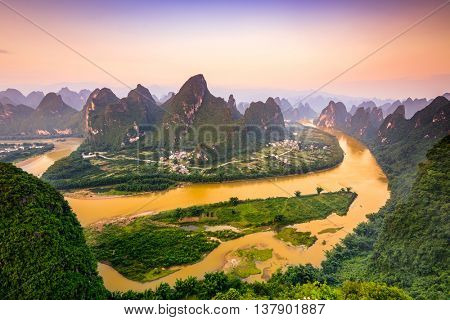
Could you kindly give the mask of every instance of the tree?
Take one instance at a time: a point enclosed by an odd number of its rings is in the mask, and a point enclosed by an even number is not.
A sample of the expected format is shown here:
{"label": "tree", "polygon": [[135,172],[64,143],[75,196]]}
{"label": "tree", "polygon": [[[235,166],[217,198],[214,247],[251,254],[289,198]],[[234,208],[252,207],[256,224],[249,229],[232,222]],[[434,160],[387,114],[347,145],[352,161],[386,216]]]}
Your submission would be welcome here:
{"label": "tree", "polygon": [[347,192],[351,192],[352,188],[353,187],[346,187]]}
{"label": "tree", "polygon": [[325,190],[321,187],[319,185],[316,189],[318,194],[319,194],[323,191]]}
{"label": "tree", "polygon": [[239,204],[239,199],[236,197],[231,197],[229,201],[232,206],[235,206]]}
{"label": "tree", "polygon": [[285,219],[284,215],[280,214],[279,214],[275,215],[275,216],[273,220],[275,224],[276,223],[279,224],[284,222],[285,220]]}
{"label": "tree", "polygon": [[300,198],[301,196],[301,192],[299,191],[295,191],[295,193],[294,193],[296,197]]}
{"label": "tree", "polygon": [[181,219],[183,217],[184,213],[184,212],[182,208],[177,208],[175,211],[175,215],[176,219]]}

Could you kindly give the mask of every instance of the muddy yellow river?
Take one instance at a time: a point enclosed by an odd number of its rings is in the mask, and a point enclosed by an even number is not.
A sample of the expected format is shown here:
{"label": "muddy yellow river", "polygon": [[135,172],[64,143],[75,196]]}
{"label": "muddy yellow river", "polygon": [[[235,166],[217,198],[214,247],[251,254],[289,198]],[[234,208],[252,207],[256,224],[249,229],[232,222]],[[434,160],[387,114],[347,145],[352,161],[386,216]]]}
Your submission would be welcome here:
{"label": "muddy yellow river", "polygon": [[[16,162],[16,166],[20,167],[25,171],[39,177],[56,161],[62,158],[66,157],[75,150],[76,150],[83,140],[84,139],[78,138],[68,138],[66,139],[47,139],[31,140],[34,142],[53,143],[55,146],[53,150],[42,155],[30,158],[17,163]],[[31,142],[29,140],[17,141],[13,141],[18,143],[27,142]],[[8,143],[8,140],[3,142]]]}
{"label": "muddy yellow river", "polygon": [[[359,224],[367,219],[365,215],[378,211],[385,203],[389,197],[387,179],[373,156],[367,148],[356,140],[344,134],[336,133],[345,155],[343,162],[335,168],[317,173],[268,179],[210,184],[194,184],[167,191],[139,196],[108,198],[90,198],[86,199],[66,198],[83,225],[110,218],[147,212],[151,212],[227,200],[231,197],[237,197],[241,199],[254,198],[264,198],[274,196],[292,196],[297,189],[304,194],[316,193],[316,187],[320,185],[327,191],[336,191],[343,187],[350,186],[358,195],[347,214],[341,217],[333,214],[326,219],[296,225],[297,230],[310,231],[319,238],[314,245],[307,249],[290,246],[274,237],[273,232],[262,232],[249,235],[221,244],[201,261],[195,264],[182,267],[177,271],[163,278],[147,283],[141,283],[129,280],[107,265],[99,264],[98,270],[109,290],[143,290],[157,287],[162,281],[173,285],[176,279],[191,276],[202,277],[205,273],[229,268],[233,264],[232,254],[235,250],[252,246],[272,248],[274,253],[272,258],[256,265],[263,272],[259,275],[251,276],[248,280],[262,280],[279,268],[289,264],[310,263],[317,266],[325,258],[324,252],[330,249]],[[322,229],[342,227],[339,232],[318,234]]]}

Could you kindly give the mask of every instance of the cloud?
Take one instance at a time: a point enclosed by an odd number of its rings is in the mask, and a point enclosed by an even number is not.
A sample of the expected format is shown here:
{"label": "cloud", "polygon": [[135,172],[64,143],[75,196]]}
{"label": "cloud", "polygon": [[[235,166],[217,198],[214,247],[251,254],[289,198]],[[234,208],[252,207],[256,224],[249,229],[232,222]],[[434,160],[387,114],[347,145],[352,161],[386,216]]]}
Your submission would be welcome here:
{"label": "cloud", "polygon": [[10,52],[6,50],[0,48],[0,54],[9,54]]}

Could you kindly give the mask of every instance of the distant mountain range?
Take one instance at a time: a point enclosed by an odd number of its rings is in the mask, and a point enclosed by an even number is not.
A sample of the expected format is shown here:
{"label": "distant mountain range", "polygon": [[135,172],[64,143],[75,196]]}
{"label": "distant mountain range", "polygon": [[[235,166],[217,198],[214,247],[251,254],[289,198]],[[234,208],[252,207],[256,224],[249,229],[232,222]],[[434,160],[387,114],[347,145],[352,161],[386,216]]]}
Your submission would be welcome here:
{"label": "distant mountain range", "polygon": [[[22,94],[19,90],[15,89],[8,89],[4,91],[0,91],[0,103],[4,105],[25,105],[35,109],[41,102],[44,98],[44,93],[40,91],[34,91],[26,96]],[[91,92],[90,90],[84,89],[78,92],[72,91],[66,87],[64,87],[57,92],[57,95],[61,96],[64,103],[77,110],[81,110],[85,104]]]}
{"label": "distant mountain range", "polygon": [[[314,119],[318,126],[336,128],[365,139],[374,135],[384,118],[394,113],[402,104],[405,119],[410,119],[419,111],[423,109],[432,102],[424,98],[389,101],[381,100],[362,100],[357,104],[353,104],[348,113],[344,103],[327,100],[330,96],[323,94],[310,97],[304,103],[300,97],[296,103],[291,103],[288,99],[279,97],[262,102],[243,102],[237,103],[233,95],[228,96],[228,100],[211,95],[203,75],[196,75],[188,80],[177,93],[170,92],[159,99],[140,84],[124,98],[120,99],[109,89],[83,90],[76,92],[64,87],[56,93],[45,94],[39,91],[32,92],[26,96],[16,89],[9,89],[0,92],[0,135],[15,136],[85,134],[93,145],[119,145],[136,140],[140,133],[133,129],[136,125],[149,124],[161,125],[168,127],[173,125],[196,126],[206,124],[226,124],[252,122],[255,108],[262,108],[259,120],[263,121],[265,114],[263,107],[275,108],[273,104],[277,105],[282,114],[283,120],[295,122],[304,119]],[[316,113],[319,103],[323,103],[319,118]],[[358,98],[345,97],[349,101],[356,101]],[[450,93],[445,93],[443,97],[449,99]]]}
{"label": "distant mountain range", "polygon": [[308,103],[304,104],[302,102],[298,102],[295,106],[292,106],[290,102],[286,98],[275,98],[275,102],[279,105],[282,112],[285,120],[294,121],[298,121],[304,119],[312,119],[317,117],[317,113],[312,109]]}
{"label": "distant mountain range", "polygon": [[161,104],[156,101],[148,90],[140,85],[129,93],[128,97],[121,99],[117,98],[112,91],[106,88],[100,90],[96,89],[90,96],[83,110],[83,126],[86,133],[88,143],[96,148],[120,148],[134,143],[149,134],[148,125],[170,132],[165,137],[165,142],[177,144],[181,141],[189,143],[194,147],[200,144],[218,149],[221,144],[236,133],[230,128],[226,138],[217,137],[207,143],[202,137],[196,138],[189,134],[189,129],[210,125],[232,125],[237,126],[258,125],[266,128],[273,125],[284,127],[284,119],[280,109],[273,99],[269,98],[266,102],[253,102],[245,111],[243,115],[238,111],[233,95],[229,96],[228,101],[211,94],[203,75],[199,74],[188,79],[180,89],[178,93],[172,95],[168,100]]}
{"label": "distant mountain range", "polygon": [[406,114],[407,107],[403,104],[394,103],[388,109],[389,113],[392,106],[396,106],[395,110],[383,120],[383,108],[374,106],[372,103],[366,103],[356,109],[353,113],[348,113],[344,104],[340,102],[331,101],[327,107],[322,111],[319,117],[315,120],[315,124],[320,127],[337,129],[348,133],[368,142],[372,141],[378,144],[383,144],[394,143],[408,135],[417,135],[421,139],[434,139],[442,137],[450,132],[450,103],[448,99],[443,96],[439,96],[422,108],[425,98],[413,100],[411,99],[404,100],[411,111],[415,108],[421,108],[408,120]]}
{"label": "distant mountain range", "polygon": [[4,105],[10,104],[13,105],[25,105],[33,108],[37,107],[44,97],[44,93],[39,91],[32,91],[29,95],[25,96],[18,90],[14,89],[9,89],[0,92],[0,102]]}
{"label": "distant mountain range", "polygon": [[54,93],[50,93],[46,95],[35,109],[22,104],[16,105],[0,103],[0,135],[7,136],[45,136],[64,135],[81,134],[81,114],[76,110],[64,103],[60,95]]}

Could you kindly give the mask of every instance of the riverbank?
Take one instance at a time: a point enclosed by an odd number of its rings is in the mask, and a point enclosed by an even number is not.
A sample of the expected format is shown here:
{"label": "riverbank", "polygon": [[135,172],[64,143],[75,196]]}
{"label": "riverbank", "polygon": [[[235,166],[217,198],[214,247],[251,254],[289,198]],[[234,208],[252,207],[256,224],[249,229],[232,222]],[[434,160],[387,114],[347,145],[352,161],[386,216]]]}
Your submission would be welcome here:
{"label": "riverbank", "polygon": [[[344,152],[344,158],[341,164],[332,169],[308,174],[255,180],[223,183],[200,183],[151,194],[103,199],[80,199],[66,198],[82,225],[86,226],[92,223],[116,218],[129,217],[143,213],[155,214],[162,211],[195,205],[200,205],[228,200],[232,197],[251,199],[293,195],[298,189],[303,194],[311,194],[316,192],[316,187],[321,186],[327,191],[336,191],[348,186],[359,195],[350,207],[346,216],[340,216],[333,214],[325,219],[313,221],[293,226],[301,232],[309,232],[318,239],[312,246],[306,249],[297,249],[274,237],[274,231],[266,231],[248,235],[222,243],[201,261],[192,265],[184,267],[169,275],[152,282],[140,283],[126,278],[109,266],[100,263],[98,269],[107,288],[113,291],[123,291],[132,290],[141,291],[156,287],[163,282],[174,284],[177,279],[192,276],[202,278],[205,273],[224,269],[230,253],[239,249],[255,246],[261,248],[272,248],[274,253],[272,258],[263,262],[265,276],[273,273],[277,268],[289,265],[310,263],[318,267],[325,257],[325,251],[329,250],[360,223],[367,220],[366,215],[377,212],[385,203],[389,197],[387,178],[369,150],[357,140],[338,132],[332,132],[338,138],[340,146]],[[263,280],[263,274],[248,277],[248,281]],[[335,232],[318,233],[327,229]]]}
{"label": "riverbank", "polygon": [[[183,267],[167,276],[151,282],[142,283],[128,279],[109,266],[100,263],[98,269],[108,289],[121,291],[132,290],[141,291],[156,287],[163,282],[174,284],[177,279],[184,279],[190,276],[201,278],[207,272],[224,270],[230,266],[233,251],[253,247],[273,249],[273,257],[263,262],[257,262],[264,270],[261,274],[257,274],[247,277],[247,281],[263,280],[278,269],[290,265],[310,263],[318,267],[325,257],[325,251],[329,250],[360,223],[367,220],[366,214],[377,212],[385,203],[389,197],[386,177],[368,149],[358,141],[344,134],[336,133],[345,154],[343,162],[334,169],[312,174],[254,181],[234,182],[223,184],[196,184],[154,195],[127,197],[122,202],[120,198],[105,200],[82,200],[68,199],[81,221],[95,221],[101,216],[105,218],[116,213],[125,217],[128,209],[130,214],[149,211],[156,212],[195,205],[224,201],[234,196],[252,199],[257,198],[292,195],[298,189],[304,194],[316,192],[316,187],[320,185],[327,191],[336,191],[348,186],[359,195],[349,208],[347,215],[343,216],[333,214],[325,218],[291,226],[301,232],[309,232],[318,239],[309,247],[295,247],[275,238],[276,233],[272,231],[265,231],[251,234],[222,243],[198,263]],[[91,208],[88,212],[85,205]],[[333,232],[323,232],[328,229]],[[100,209],[106,207],[111,210]],[[94,214],[89,217],[89,212]]]}
{"label": "riverbank", "polygon": [[42,155],[37,156],[15,163],[16,166],[22,169],[27,172],[39,177],[54,163],[59,160],[68,156],[80,146],[83,140],[82,138],[67,138],[63,139],[59,138],[57,139],[48,139],[26,140],[19,140],[13,141],[9,140],[5,141],[10,143],[14,142],[19,143],[28,142],[29,144],[30,141],[42,143],[50,143],[54,145],[54,148],[50,151]]}
{"label": "riverbank", "polygon": [[84,145],[69,157],[58,162],[48,169],[43,178],[61,191],[70,192],[66,195],[70,197],[72,191],[83,190],[75,193],[73,197],[100,195],[117,196],[164,191],[192,183],[211,183],[238,182],[244,180],[268,179],[284,176],[303,174],[330,169],[342,162],[344,155],[335,136],[315,128],[301,126],[291,133],[289,139],[266,144],[259,149],[248,154],[244,151],[238,153],[229,161],[222,163],[196,164],[197,158],[193,152],[181,151],[165,151],[141,148],[137,159],[136,150],[130,149],[113,150],[102,152],[93,152],[88,145]]}

